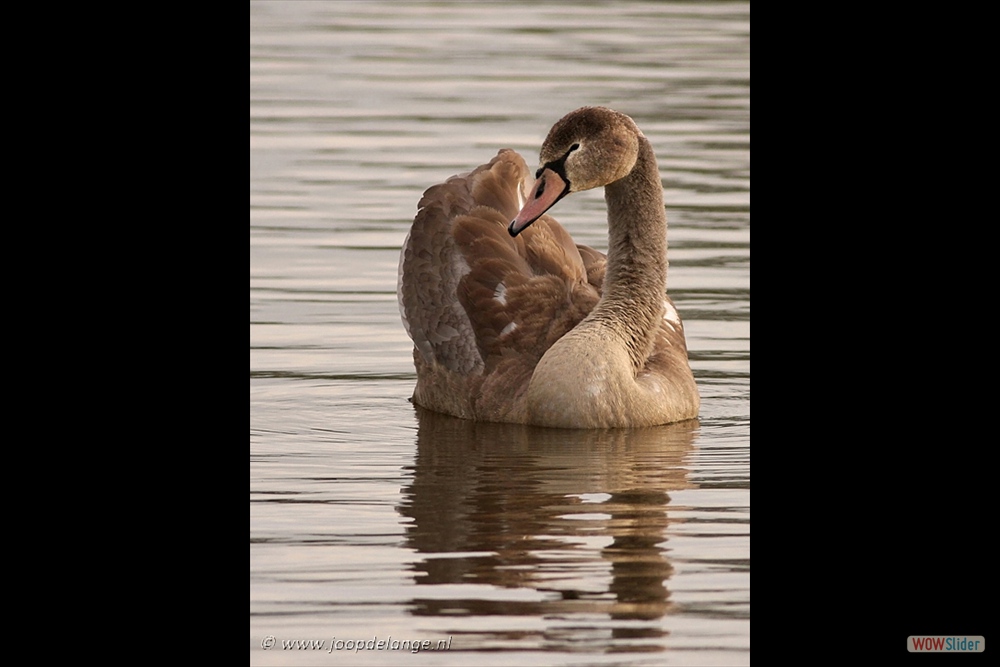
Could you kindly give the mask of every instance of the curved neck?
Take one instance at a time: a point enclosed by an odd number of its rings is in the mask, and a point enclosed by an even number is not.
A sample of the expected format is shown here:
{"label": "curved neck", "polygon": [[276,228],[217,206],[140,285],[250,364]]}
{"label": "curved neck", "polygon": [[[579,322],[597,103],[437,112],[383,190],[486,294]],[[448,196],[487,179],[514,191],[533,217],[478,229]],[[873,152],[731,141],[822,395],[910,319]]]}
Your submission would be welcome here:
{"label": "curved neck", "polygon": [[635,370],[642,368],[647,360],[659,320],[663,317],[667,270],[666,216],[664,207],[662,186],[654,153],[647,139],[640,134],[638,159],[627,176],[606,186],[605,195],[608,210],[609,246],[602,298],[587,319],[611,330],[621,338],[627,349]]}

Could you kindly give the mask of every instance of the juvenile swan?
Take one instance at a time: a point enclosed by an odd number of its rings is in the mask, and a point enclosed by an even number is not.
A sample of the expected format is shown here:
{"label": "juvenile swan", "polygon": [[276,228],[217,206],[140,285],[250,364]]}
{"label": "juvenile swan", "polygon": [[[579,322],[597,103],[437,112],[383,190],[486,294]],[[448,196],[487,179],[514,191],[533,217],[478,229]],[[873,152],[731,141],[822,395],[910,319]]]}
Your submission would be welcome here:
{"label": "juvenile swan", "polygon": [[[417,381],[412,401],[431,410],[473,420],[578,428],[642,427],[695,418],[699,409],[699,395],[689,364],[682,322],[666,292],[667,262],[666,219],[660,175],[651,145],[630,117],[604,107],[584,107],[568,114],[553,126],[542,146],[534,181],[521,155],[504,148],[489,163],[427,189],[418,205],[418,211],[401,253],[397,294],[404,326],[413,342]],[[545,212],[568,193],[605,186],[609,234],[609,255],[574,243],[568,232]]]}

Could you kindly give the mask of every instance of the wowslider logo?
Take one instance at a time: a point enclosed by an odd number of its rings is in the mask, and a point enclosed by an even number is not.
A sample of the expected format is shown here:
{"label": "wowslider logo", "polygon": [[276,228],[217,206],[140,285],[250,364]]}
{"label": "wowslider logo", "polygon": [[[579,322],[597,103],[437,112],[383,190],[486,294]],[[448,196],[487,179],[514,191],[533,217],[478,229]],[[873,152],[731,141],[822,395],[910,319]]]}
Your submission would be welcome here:
{"label": "wowslider logo", "polygon": [[985,641],[983,636],[908,636],[907,641],[908,652],[985,652]]}

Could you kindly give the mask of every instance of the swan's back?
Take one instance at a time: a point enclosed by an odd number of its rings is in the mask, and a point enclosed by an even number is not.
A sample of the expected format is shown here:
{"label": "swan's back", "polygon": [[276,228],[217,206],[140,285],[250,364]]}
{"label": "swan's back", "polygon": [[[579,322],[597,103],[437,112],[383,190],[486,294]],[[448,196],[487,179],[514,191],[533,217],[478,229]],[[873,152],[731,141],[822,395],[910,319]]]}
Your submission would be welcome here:
{"label": "swan's back", "polygon": [[414,344],[414,361],[418,377],[413,401],[424,407],[460,417],[485,421],[526,421],[524,394],[536,364],[552,344],[573,328],[593,309],[600,297],[606,260],[604,254],[574,243],[570,236],[555,220],[545,215],[514,239],[506,229],[521,207],[534,180],[519,154],[506,148],[487,164],[428,189],[418,204],[418,212],[402,250],[399,269],[398,298],[404,325]]}

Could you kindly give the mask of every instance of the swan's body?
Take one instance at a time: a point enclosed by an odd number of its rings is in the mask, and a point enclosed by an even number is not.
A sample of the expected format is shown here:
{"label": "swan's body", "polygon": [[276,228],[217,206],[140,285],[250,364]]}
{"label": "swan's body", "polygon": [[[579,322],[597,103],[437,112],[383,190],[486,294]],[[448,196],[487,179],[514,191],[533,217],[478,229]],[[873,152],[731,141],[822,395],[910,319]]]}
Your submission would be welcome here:
{"label": "swan's body", "polygon": [[[666,293],[666,222],[660,177],[651,146],[629,117],[605,108],[587,107],[568,114],[552,128],[541,150],[541,165],[534,185],[523,158],[505,148],[488,164],[426,190],[401,255],[398,294],[404,325],[413,341],[417,381],[413,401],[428,409],[468,419],[578,428],[633,427],[654,425],[695,418],[700,398],[689,366],[682,322]],[[605,185],[609,228],[609,256],[575,243],[566,231],[544,212],[567,193]]]}

